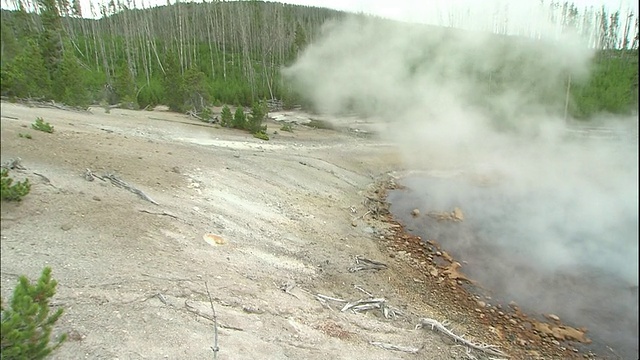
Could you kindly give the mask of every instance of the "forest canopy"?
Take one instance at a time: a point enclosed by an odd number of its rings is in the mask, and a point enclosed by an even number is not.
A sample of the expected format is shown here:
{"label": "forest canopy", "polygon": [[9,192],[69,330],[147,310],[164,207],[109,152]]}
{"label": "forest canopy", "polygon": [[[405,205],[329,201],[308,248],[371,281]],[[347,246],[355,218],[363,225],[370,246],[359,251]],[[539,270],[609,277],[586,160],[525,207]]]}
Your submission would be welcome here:
{"label": "forest canopy", "polygon": [[[178,112],[199,111],[209,106],[227,104],[249,106],[260,100],[277,100],[286,106],[311,106],[281,75],[281,69],[293,63],[309,44],[313,42],[325,21],[346,17],[348,13],[322,8],[254,1],[179,3],[139,10],[119,1],[90,7],[89,12],[97,18],[86,18],[77,0],[37,0],[34,4],[16,0],[15,10],[2,10],[1,35],[1,92],[3,97],[50,99],[70,105],[117,104],[133,108],[144,108],[163,104]],[[599,50],[593,61],[591,76],[581,81],[575,81],[569,88],[571,100],[570,116],[585,119],[600,113],[627,114],[638,112],[638,17],[633,14],[622,16],[620,11],[609,13],[603,8],[580,11],[571,3],[553,3],[549,6],[560,26],[573,27],[592,39],[592,45]],[[505,84],[518,79],[509,77],[518,64],[505,63],[503,68],[487,77]],[[559,81],[558,93],[563,94],[568,82]]]}

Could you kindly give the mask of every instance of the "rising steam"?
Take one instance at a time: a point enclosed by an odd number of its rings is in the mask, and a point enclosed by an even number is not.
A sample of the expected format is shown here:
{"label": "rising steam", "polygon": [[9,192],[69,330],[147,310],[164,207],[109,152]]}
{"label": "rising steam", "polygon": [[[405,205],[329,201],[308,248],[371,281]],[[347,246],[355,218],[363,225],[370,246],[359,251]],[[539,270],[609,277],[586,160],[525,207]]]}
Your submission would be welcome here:
{"label": "rising steam", "polygon": [[[595,255],[586,244],[579,255],[573,249],[562,251],[562,244],[547,244],[559,237],[544,233],[544,225],[566,218],[563,232],[582,233],[581,226],[597,224],[604,233],[613,234],[607,219],[638,214],[637,146],[626,147],[621,144],[572,142],[564,141],[567,127],[563,118],[564,88],[569,78],[578,81],[588,75],[590,62],[594,53],[579,36],[571,32],[558,33],[553,25],[546,22],[544,14],[527,5],[527,21],[513,23],[535,35],[536,40],[498,36],[484,32],[464,31],[358,17],[326,24],[320,36],[285,73],[320,111],[336,114],[356,110],[386,121],[388,128],[383,135],[396,142],[404,153],[407,167],[421,169],[452,168],[498,176],[513,189],[527,194],[544,188],[559,196],[538,209],[530,209],[520,225],[535,223],[539,237],[538,253],[549,255],[547,249],[553,248],[557,254],[567,254],[560,263],[603,259],[607,266],[617,266],[621,276],[637,286],[637,256],[617,265],[604,255],[608,252],[637,254],[637,242],[625,244],[624,248],[607,250],[608,246],[599,246]],[[503,63],[524,63],[507,87],[491,89],[486,86],[487,80]],[[571,207],[571,218],[553,211],[553,201],[561,199],[564,206]],[[482,21],[492,15],[476,13],[474,17]],[[553,100],[542,101],[539,92]],[[515,14],[524,14],[520,9],[511,8]]]}
{"label": "rising steam", "polygon": [[[533,4],[522,0],[522,7],[511,9],[515,17],[506,26],[509,33],[528,36],[519,40],[471,30],[456,30],[357,17],[326,24],[319,37],[284,74],[310,99],[319,111],[336,114],[355,111],[383,120],[388,125],[382,136],[394,141],[402,151],[407,168],[434,170],[448,169],[485,177],[501,185],[501,195],[506,199],[525,199],[515,208],[493,206],[490,199],[477,197],[454,185],[440,185],[424,208],[445,204],[443,199],[455,198],[466,204],[468,216],[473,217],[473,211],[492,212],[495,220],[509,212],[510,221],[486,224],[483,235],[500,245],[524,252],[533,258],[543,274],[583,267],[610,273],[631,287],[638,287],[638,142],[567,140],[567,120],[563,115],[568,80],[579,81],[587,76],[594,51],[588,48],[584,40],[571,31],[559,32]],[[518,64],[516,78],[503,87],[491,88],[488,84],[504,63]],[[466,25],[475,18],[481,23],[474,28],[486,28],[484,21],[493,15],[476,7],[466,14]],[[511,284],[514,292],[545,291],[520,284]],[[637,316],[637,303],[624,305]],[[621,123],[636,125],[637,117]],[[488,2],[475,2],[491,9]],[[484,278],[505,275],[485,274]]]}

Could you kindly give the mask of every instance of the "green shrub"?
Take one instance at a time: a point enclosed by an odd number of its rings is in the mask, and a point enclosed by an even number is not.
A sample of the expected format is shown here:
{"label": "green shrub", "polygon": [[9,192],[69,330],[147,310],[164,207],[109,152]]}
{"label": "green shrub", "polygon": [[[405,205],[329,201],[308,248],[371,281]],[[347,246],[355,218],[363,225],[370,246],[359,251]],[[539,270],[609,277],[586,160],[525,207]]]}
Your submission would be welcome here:
{"label": "green shrub", "polygon": [[233,120],[233,116],[231,112],[229,107],[226,105],[224,105],[221,111],[221,126],[228,127],[232,126]]}
{"label": "green shrub", "polygon": [[203,122],[211,123],[213,116],[212,110],[208,107],[205,106],[202,110],[199,115]]}
{"label": "green shrub", "polygon": [[252,134],[256,138],[267,141],[269,140],[269,137],[264,130],[261,130]]}
{"label": "green shrub", "polygon": [[8,173],[8,169],[3,168],[0,172],[0,197],[2,200],[13,201],[21,201],[22,197],[26,196],[29,193],[31,184],[29,182],[27,178],[22,182],[17,182],[13,185],[13,180]]}
{"label": "green shrub", "polygon": [[20,276],[18,284],[14,290],[9,309],[4,309],[4,301],[1,302],[1,342],[0,348],[2,359],[43,359],[61,345],[66,339],[66,334],[63,334],[54,341],[51,346],[50,339],[53,326],[63,313],[63,309],[58,309],[50,316],[49,311],[49,301],[54,295],[57,282],[51,279],[51,268],[45,266],[39,279],[36,284],[31,284],[25,276]]}
{"label": "green shrub", "polygon": [[47,122],[43,122],[45,121],[40,117],[36,118],[36,119],[34,124],[32,124],[32,128],[36,130],[45,132],[49,133],[53,133],[54,129],[54,127]]}
{"label": "green shrub", "polygon": [[20,133],[17,135],[21,138],[32,139],[32,136],[31,135],[27,133],[27,134]]}
{"label": "green shrub", "polygon": [[330,123],[326,121],[313,119],[306,125],[318,129],[335,130],[335,127]]}
{"label": "green shrub", "polygon": [[289,132],[293,132],[293,128],[291,124],[289,123],[285,123],[281,126],[280,130],[283,131]]}
{"label": "green shrub", "polygon": [[264,103],[260,102],[253,102],[251,113],[247,120],[247,130],[253,133],[258,132],[262,130],[262,124],[267,114],[268,108]]}
{"label": "green shrub", "polygon": [[246,123],[246,116],[241,106],[238,106],[236,110],[234,115],[232,124],[231,124],[233,128],[241,129],[245,129],[247,124]]}

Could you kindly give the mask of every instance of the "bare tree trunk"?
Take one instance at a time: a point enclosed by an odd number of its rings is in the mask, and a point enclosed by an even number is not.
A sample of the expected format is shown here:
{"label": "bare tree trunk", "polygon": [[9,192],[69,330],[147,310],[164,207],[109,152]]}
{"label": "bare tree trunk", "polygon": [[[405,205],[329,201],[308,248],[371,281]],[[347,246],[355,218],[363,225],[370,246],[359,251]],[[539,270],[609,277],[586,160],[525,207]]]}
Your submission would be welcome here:
{"label": "bare tree trunk", "polygon": [[227,39],[225,36],[225,29],[226,25],[224,17],[224,11],[225,5],[224,4],[220,5],[219,5],[221,13],[221,17],[222,39],[222,51],[223,73],[223,78],[226,82],[227,77],[226,64],[226,46]]}
{"label": "bare tree trunk", "polygon": [[564,114],[564,118],[565,124],[568,124],[568,110],[570,97],[571,81],[571,74],[569,74],[568,78],[566,95],[565,102]]}

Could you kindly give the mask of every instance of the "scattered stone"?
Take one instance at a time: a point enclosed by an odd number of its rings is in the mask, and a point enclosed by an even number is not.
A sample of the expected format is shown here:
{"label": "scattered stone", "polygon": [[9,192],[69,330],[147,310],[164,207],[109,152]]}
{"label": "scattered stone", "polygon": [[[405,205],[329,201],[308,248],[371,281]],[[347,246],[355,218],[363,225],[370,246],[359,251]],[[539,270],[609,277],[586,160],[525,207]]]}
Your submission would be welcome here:
{"label": "scattered stone", "polygon": [[218,235],[208,233],[210,234],[204,234],[203,237],[204,240],[211,245],[215,246],[219,245],[223,245],[226,243],[225,239]]}
{"label": "scattered stone", "polygon": [[517,321],[516,320],[512,318],[512,319],[509,320],[509,322],[513,325],[517,325]]}
{"label": "scattered stone", "polygon": [[462,210],[457,207],[455,208],[454,209],[452,215],[455,221],[462,221],[464,220],[464,216],[462,212]]}
{"label": "scattered stone", "polygon": [[71,229],[73,227],[69,224],[64,224],[60,227],[63,231],[67,231]]}
{"label": "scattered stone", "polygon": [[92,199],[96,201],[101,201],[101,198],[97,196],[93,196]]}
{"label": "scattered stone", "polygon": [[553,314],[549,314],[547,315],[546,316],[546,317],[554,321],[559,322],[560,322],[560,318],[557,315]]}
{"label": "scattered stone", "polygon": [[527,341],[523,339],[520,339],[519,337],[518,341],[519,345],[524,347],[525,346],[527,345]]}
{"label": "scattered stone", "polygon": [[351,223],[352,227],[357,227],[357,223],[355,221]]}
{"label": "scattered stone", "polygon": [[252,314],[263,314],[264,312],[264,310],[251,306],[243,306],[242,310],[247,313]]}
{"label": "scattered stone", "polygon": [[484,308],[486,307],[486,303],[482,301],[478,301],[477,303],[480,308]]}
{"label": "scattered stone", "polygon": [[419,209],[415,208],[417,209],[413,209],[411,213],[412,215],[412,216],[416,217],[420,215],[420,213]]}

